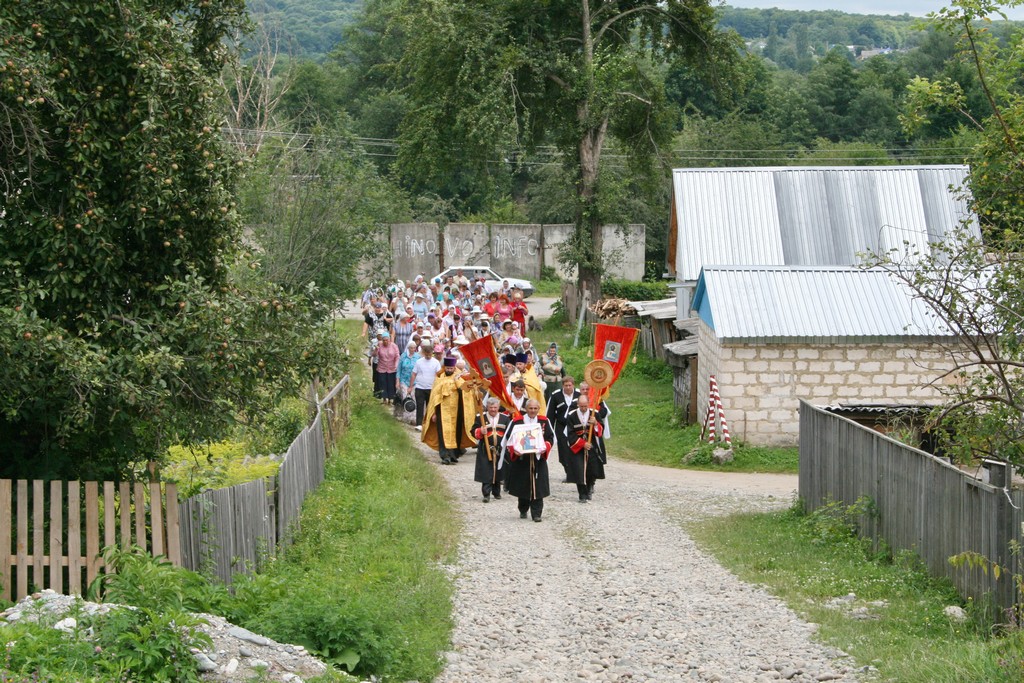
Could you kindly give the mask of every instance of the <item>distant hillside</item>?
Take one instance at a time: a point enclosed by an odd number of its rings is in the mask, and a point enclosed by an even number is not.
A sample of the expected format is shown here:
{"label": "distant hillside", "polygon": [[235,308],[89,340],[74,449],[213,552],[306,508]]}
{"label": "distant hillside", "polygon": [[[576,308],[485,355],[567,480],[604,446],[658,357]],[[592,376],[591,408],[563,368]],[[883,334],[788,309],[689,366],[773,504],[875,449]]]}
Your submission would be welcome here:
{"label": "distant hillside", "polygon": [[720,11],[720,27],[734,30],[747,41],[766,40],[773,37],[805,40],[808,45],[815,46],[854,45],[868,48],[875,47],[904,48],[908,46],[908,41],[920,34],[923,20],[906,14],[898,16],[849,14],[835,10],[807,11],[724,7]]}
{"label": "distant hillside", "polygon": [[[735,8],[729,6],[720,9],[720,27],[734,30],[749,42],[764,42],[771,38],[786,41],[806,42],[812,51],[824,52],[831,45],[854,45],[866,48],[904,48],[913,42],[920,19],[906,15],[898,16],[849,14],[833,10],[817,11]],[[329,54],[341,39],[344,26],[352,22],[365,0],[249,0],[250,12],[267,20],[268,24],[280,30],[283,50],[299,57],[319,61]]]}

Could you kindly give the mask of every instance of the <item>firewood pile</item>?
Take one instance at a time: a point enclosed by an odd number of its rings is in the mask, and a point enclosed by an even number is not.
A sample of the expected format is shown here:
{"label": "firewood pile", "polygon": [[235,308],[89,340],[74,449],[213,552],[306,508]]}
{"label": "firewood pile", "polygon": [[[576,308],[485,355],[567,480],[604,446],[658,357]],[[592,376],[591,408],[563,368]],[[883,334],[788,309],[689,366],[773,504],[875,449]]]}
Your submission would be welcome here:
{"label": "firewood pile", "polygon": [[631,306],[628,300],[621,298],[607,298],[600,300],[591,306],[590,310],[600,318],[604,319],[617,318],[626,315],[635,315],[637,312],[635,308]]}

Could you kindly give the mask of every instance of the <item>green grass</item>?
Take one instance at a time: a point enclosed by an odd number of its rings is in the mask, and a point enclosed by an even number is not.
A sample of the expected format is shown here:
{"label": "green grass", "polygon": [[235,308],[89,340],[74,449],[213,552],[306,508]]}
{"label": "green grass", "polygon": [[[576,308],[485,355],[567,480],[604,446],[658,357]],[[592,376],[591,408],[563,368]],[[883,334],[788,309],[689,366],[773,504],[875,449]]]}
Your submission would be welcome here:
{"label": "green grass", "polygon": [[[695,540],[743,580],[764,585],[808,621],[820,624],[819,638],[851,654],[859,664],[877,667],[879,680],[907,683],[931,683],[971,681],[1020,681],[1024,676],[1024,638],[1019,630],[1001,638],[992,637],[982,610],[963,603],[949,583],[931,578],[913,555],[870,558],[863,543],[841,528],[844,524],[826,515],[805,516],[794,510],[769,514],[745,514],[707,520],[687,526]],[[837,610],[824,607],[830,599],[855,593],[853,608],[867,607],[869,619],[855,619],[848,609]],[[963,604],[972,618],[962,624],[954,623],[942,613],[945,606]]]}
{"label": "green grass", "polygon": [[[798,468],[798,453],[796,448],[755,447],[734,441],[734,461],[720,465],[711,461],[712,447],[700,441],[700,425],[685,425],[679,410],[674,405],[671,367],[638,351],[635,364],[631,360],[612,389],[607,400],[612,412],[610,423],[612,436],[607,445],[611,455],[648,464],[678,468],[739,472],[795,473]],[[576,328],[562,327],[545,320],[544,330],[533,335],[538,348],[545,350],[552,341],[557,342],[567,370],[578,382],[582,381],[584,368],[591,359],[592,343],[589,328],[584,328],[578,348],[571,348]]]}
{"label": "green grass", "polygon": [[561,297],[562,293],[562,280],[558,279],[540,279],[532,281],[534,289],[533,297]]}
{"label": "green grass", "polygon": [[239,587],[244,625],[277,640],[302,644],[335,664],[347,663],[357,674],[373,674],[386,680],[431,680],[442,668],[441,653],[449,646],[451,627],[451,585],[441,565],[451,560],[458,540],[459,527],[439,476],[413,446],[404,430],[371,399],[366,372],[354,373],[352,425],[327,463],[326,482],[304,503],[299,540],[263,573]]}

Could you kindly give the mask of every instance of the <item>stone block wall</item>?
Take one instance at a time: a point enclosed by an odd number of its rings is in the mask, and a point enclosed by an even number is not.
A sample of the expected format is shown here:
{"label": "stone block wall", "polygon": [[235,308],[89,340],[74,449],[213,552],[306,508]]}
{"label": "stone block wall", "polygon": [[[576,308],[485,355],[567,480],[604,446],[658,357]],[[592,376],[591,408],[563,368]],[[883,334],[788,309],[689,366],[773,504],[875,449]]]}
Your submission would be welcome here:
{"label": "stone block wall", "polygon": [[703,422],[709,396],[709,377],[715,375],[732,437],[757,445],[797,445],[799,430],[798,403],[801,398],[817,405],[844,403],[905,404],[939,402],[942,397],[937,387],[930,384],[952,367],[951,361],[939,346],[929,343],[909,344],[905,342],[858,344],[793,344],[723,345],[702,320],[698,334],[698,418]]}
{"label": "stone block wall", "polygon": [[[542,266],[554,266],[563,279],[570,279],[557,260],[560,246],[572,233],[573,225],[458,224],[452,222],[442,229],[435,223],[391,224],[390,275],[408,279],[421,273],[429,277],[446,268],[457,265],[489,266],[503,277],[539,278]],[[609,277],[637,280],[643,278],[646,237],[646,226],[639,224],[620,228],[612,225],[604,226],[604,255],[610,259]],[[378,268],[375,264],[366,269],[372,274]]]}

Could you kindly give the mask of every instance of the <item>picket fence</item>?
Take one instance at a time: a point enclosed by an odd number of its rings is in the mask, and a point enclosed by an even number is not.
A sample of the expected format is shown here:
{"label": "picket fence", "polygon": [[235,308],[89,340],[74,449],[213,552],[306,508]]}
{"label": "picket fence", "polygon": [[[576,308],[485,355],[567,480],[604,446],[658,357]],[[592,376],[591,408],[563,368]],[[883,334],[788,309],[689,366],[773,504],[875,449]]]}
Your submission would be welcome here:
{"label": "picket fence", "polygon": [[[863,496],[869,498],[877,512],[860,517],[860,533],[877,544],[883,541],[893,549],[911,551],[920,557],[933,575],[949,577],[963,596],[979,600],[989,599],[1000,609],[1009,610],[1020,602],[1012,575],[1024,572],[1024,559],[1012,549],[1022,541],[1024,514],[1024,492],[1003,486],[1011,472],[1003,463],[990,463],[990,484],[978,480],[942,459],[903,444],[848,419],[801,402],[800,411],[799,495],[810,512],[834,500],[850,506]],[[949,558],[965,552],[975,552],[1002,567],[1000,573],[981,566],[953,566]]]}
{"label": "picket fence", "polygon": [[318,404],[313,422],[298,435],[286,452],[276,476],[222,489],[207,491],[179,503],[175,483],[92,482],[25,480],[0,480],[0,599],[15,600],[47,587],[62,594],[80,594],[107,569],[100,551],[104,546],[139,547],[155,555],[162,555],[175,565],[209,573],[230,584],[233,573],[252,570],[290,541],[298,528],[299,514],[305,496],[323,481],[326,456],[348,424],[350,379],[345,375]]}
{"label": "picket fence", "polygon": [[181,563],[177,493],[175,484],[77,481],[0,480],[0,597],[6,600],[18,600],[36,590],[48,588],[60,593],[82,593],[106,568],[100,552],[103,546],[138,546],[156,555],[164,555],[173,563]]}
{"label": "picket fence", "polygon": [[316,489],[323,481],[327,453],[348,423],[350,379],[346,375],[318,404],[314,421],[300,433],[287,450],[276,476],[221,489],[205,491],[180,503],[181,550],[181,566],[215,576],[230,586],[234,574],[254,571],[291,541],[298,528],[301,507],[308,493]]}

